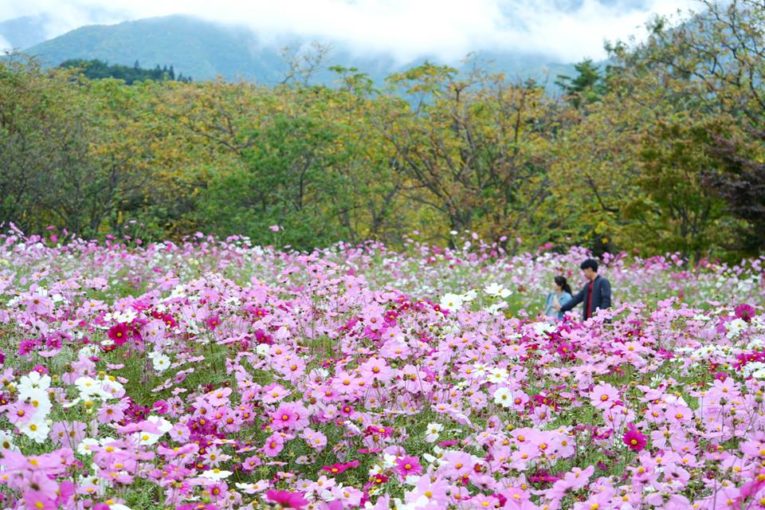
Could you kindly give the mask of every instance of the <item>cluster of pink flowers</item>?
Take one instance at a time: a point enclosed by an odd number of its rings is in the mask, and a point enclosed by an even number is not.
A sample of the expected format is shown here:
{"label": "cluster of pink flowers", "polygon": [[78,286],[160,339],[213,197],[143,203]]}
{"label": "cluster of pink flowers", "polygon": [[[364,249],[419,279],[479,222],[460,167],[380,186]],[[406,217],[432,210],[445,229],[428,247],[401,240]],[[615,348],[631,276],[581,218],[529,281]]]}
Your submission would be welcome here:
{"label": "cluster of pink flowers", "polygon": [[[554,324],[543,319],[529,302],[530,289],[544,290],[541,277],[572,266],[582,252],[506,257],[492,245],[449,251],[412,244],[408,253],[396,253],[372,243],[359,247],[339,246],[305,255],[252,246],[240,237],[221,242],[203,236],[180,245],[168,242],[129,249],[120,244],[76,241],[63,245],[17,233],[0,238],[0,327],[4,356],[0,377],[0,496],[3,508],[116,510],[150,508],[218,510],[263,508],[374,509],[506,508],[511,509],[765,508],[765,290],[751,272],[763,261],[748,261],[734,268],[711,265],[685,271],[672,257],[629,263],[624,256],[612,258],[605,268],[618,296],[620,282],[675,281],[685,289],[683,298],[670,286],[653,304],[622,293],[615,308],[583,323],[572,317]],[[715,303],[703,296],[723,274],[730,280],[716,288]]]}

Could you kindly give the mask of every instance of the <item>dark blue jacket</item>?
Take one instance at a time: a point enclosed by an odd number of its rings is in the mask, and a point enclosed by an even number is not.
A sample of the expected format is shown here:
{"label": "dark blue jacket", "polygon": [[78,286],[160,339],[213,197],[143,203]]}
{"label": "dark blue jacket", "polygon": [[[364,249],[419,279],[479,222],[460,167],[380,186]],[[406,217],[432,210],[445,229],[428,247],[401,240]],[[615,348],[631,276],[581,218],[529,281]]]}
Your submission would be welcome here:
{"label": "dark blue jacket", "polygon": [[[606,309],[611,307],[611,289],[609,281],[605,277],[597,276],[593,285],[593,294],[591,302],[591,316],[599,309]],[[580,303],[584,303],[583,308],[586,307],[589,281],[571,300],[561,307],[560,312],[566,312],[571,310]],[[582,319],[587,318],[587,310],[583,309]]]}

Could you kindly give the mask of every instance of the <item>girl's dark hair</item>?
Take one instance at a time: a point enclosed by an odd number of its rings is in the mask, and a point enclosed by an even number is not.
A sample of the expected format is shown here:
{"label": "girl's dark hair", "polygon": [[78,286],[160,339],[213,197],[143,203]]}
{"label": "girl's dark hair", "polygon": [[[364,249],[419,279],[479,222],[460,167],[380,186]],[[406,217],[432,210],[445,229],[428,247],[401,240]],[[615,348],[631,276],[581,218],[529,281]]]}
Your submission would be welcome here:
{"label": "girl's dark hair", "polygon": [[566,278],[562,276],[557,276],[554,278],[554,282],[559,286],[566,292],[570,294],[572,293],[572,290],[568,283]]}

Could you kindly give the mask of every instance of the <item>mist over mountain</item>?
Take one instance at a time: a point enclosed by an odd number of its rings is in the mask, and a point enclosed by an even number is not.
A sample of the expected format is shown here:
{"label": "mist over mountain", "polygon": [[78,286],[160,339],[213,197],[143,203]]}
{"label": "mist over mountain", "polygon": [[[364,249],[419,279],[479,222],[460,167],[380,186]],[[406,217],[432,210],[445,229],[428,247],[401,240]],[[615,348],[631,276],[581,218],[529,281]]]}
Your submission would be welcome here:
{"label": "mist over mountain", "polygon": [[45,25],[48,17],[40,15],[41,16],[28,16],[2,21],[0,21],[0,37],[8,44],[9,48],[24,49],[31,47],[47,40]]}
{"label": "mist over mountain", "polygon": [[[366,73],[378,84],[389,74],[422,62],[426,59],[459,68],[465,65],[459,61],[445,61],[435,56],[422,58],[411,62],[398,62],[388,53],[362,53],[345,43],[327,39],[319,40],[295,36],[264,40],[248,29],[219,24],[187,16],[175,15],[120,23],[115,25],[94,25],[82,27],[46,41],[30,45],[22,43],[36,40],[39,36],[19,37],[18,27],[25,23],[34,27],[34,20],[14,20],[1,24],[0,35],[24,52],[37,58],[46,66],[55,66],[69,59],[97,59],[114,64],[133,65],[137,60],[143,68],[172,65],[176,71],[197,80],[207,80],[221,77],[227,80],[246,80],[271,85],[280,82],[288,72],[287,58],[283,55],[283,49],[288,48],[293,53],[309,47],[316,42],[331,48],[313,79],[319,83],[330,83],[335,75],[326,68],[335,65],[357,68]],[[571,74],[572,64],[556,62],[550,57],[509,50],[474,53],[474,59],[493,72],[503,72],[510,80],[525,80],[531,78],[551,87],[557,74]]]}

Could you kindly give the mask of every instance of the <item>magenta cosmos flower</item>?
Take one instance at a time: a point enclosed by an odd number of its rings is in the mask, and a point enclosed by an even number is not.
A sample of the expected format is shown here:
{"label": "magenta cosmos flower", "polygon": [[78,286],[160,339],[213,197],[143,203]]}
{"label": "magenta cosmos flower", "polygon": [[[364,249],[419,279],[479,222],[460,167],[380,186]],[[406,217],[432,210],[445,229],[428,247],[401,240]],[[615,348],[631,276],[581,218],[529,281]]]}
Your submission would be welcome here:
{"label": "magenta cosmos flower", "polygon": [[646,447],[646,436],[636,428],[634,424],[630,423],[627,428],[623,436],[623,442],[631,451],[640,452]]}
{"label": "magenta cosmos flower", "polygon": [[109,338],[113,341],[115,345],[120,346],[126,343],[130,335],[130,329],[127,323],[119,323],[108,330],[107,334]]}
{"label": "magenta cosmos flower", "polygon": [[735,313],[736,317],[745,321],[749,323],[756,314],[755,308],[750,305],[745,303],[739,305],[735,307]]}
{"label": "magenta cosmos flower", "polygon": [[403,479],[410,475],[417,475],[422,474],[422,468],[417,457],[411,456],[405,456],[395,461],[397,462],[396,471]]}
{"label": "magenta cosmos flower", "polygon": [[291,508],[300,509],[308,505],[308,502],[301,493],[294,493],[286,491],[274,490],[268,490],[266,493],[266,498],[270,501],[279,505],[283,508]]}

